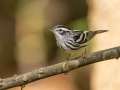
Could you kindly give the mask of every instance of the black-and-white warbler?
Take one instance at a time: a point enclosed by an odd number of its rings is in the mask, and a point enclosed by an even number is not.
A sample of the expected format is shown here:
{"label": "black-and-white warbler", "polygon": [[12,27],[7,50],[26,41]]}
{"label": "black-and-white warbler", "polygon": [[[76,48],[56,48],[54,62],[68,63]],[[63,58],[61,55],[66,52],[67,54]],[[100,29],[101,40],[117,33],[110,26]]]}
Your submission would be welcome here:
{"label": "black-and-white warbler", "polygon": [[[86,31],[72,30],[68,28],[67,28],[63,25],[56,25],[51,31],[54,33],[57,43],[58,46],[63,48],[64,49],[66,50],[64,51],[68,51],[77,50],[83,47],[86,47],[87,46],[87,42],[89,41],[97,34],[103,33],[109,31],[107,30],[102,30],[90,31]],[[67,71],[69,67],[68,62],[68,61],[63,64],[63,68],[66,72]],[[67,60],[69,60],[70,56],[69,57],[68,55]]]}
{"label": "black-and-white warbler", "polygon": [[60,48],[61,47],[66,50],[77,50],[83,47],[87,46],[87,42],[89,41],[97,34],[103,33],[109,31],[107,30],[103,30],[89,31],[85,31],[71,30],[68,28],[67,28],[63,25],[56,25],[55,28],[54,26],[52,30],[51,30],[54,34],[56,38],[57,44]]}

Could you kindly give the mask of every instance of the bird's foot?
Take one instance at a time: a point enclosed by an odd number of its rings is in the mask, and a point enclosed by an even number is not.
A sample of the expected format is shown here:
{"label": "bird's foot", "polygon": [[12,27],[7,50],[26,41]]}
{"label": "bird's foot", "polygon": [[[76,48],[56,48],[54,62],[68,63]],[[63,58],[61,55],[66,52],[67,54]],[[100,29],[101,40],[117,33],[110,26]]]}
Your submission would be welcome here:
{"label": "bird's foot", "polygon": [[69,61],[67,59],[63,64],[63,68],[64,74],[67,74],[69,69]]}

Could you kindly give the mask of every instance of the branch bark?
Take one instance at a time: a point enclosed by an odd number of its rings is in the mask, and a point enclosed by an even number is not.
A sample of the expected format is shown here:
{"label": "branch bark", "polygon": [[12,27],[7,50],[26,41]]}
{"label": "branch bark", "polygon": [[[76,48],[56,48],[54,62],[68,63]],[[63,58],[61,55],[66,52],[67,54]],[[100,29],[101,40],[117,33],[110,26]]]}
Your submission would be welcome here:
{"label": "branch bark", "polygon": [[112,48],[104,50],[103,50],[96,52],[93,53],[89,55],[87,55],[85,59],[81,58],[69,61],[68,64],[69,69],[68,67],[68,69],[64,69],[63,66],[66,63],[64,62],[53,65],[45,67],[40,68],[30,72],[23,74],[19,75],[15,75],[15,76],[3,79],[0,79],[0,90],[3,90],[8,89],[13,87],[22,86],[34,81],[38,80],[52,76],[62,73],[68,72],[70,71],[78,68],[84,66],[94,63],[98,62],[103,61],[109,60],[114,58],[118,59],[120,56],[120,46]]}

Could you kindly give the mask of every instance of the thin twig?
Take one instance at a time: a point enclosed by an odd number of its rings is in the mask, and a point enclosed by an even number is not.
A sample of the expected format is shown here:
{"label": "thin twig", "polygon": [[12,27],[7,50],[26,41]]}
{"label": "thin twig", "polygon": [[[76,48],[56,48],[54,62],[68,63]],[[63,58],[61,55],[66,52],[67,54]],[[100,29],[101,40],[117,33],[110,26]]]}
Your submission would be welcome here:
{"label": "thin twig", "polygon": [[70,71],[74,69],[76,69],[80,67],[88,65],[94,63],[98,62],[103,61],[109,60],[114,58],[118,59],[120,56],[120,46],[118,47],[116,47],[109,49],[99,51],[86,56],[86,58],[84,59],[80,58],[75,60],[69,61],[68,66],[70,67],[67,69],[63,69],[63,66],[65,62],[60,63],[53,65],[45,67],[40,68],[30,72],[23,74],[14,76],[9,78],[1,79],[0,80],[0,90],[3,90],[8,89],[13,87],[22,86],[23,86],[31,82],[33,82],[37,80],[38,80],[52,76],[62,73]]}

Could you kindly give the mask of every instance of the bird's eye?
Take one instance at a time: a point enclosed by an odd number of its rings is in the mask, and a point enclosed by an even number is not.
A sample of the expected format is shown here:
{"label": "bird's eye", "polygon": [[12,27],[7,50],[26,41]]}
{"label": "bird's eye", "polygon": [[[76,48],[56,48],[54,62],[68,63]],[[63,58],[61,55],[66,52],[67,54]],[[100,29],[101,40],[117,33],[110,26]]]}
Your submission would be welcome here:
{"label": "bird's eye", "polygon": [[57,31],[61,34],[64,34],[66,32],[64,30],[60,29]]}
{"label": "bird's eye", "polygon": [[63,30],[62,29],[58,29],[58,32],[63,32]]}

